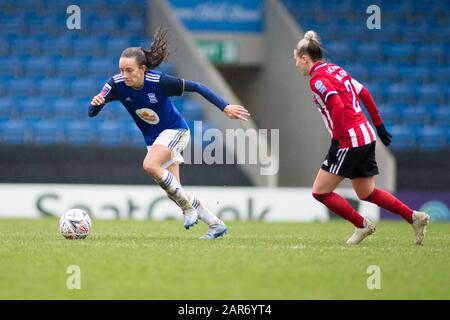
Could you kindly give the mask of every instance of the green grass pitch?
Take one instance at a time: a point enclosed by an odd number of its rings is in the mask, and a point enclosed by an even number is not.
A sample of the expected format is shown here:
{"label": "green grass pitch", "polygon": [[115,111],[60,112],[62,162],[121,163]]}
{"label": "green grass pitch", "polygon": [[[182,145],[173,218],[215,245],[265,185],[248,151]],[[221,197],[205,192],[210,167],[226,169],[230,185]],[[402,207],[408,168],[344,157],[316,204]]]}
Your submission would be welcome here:
{"label": "green grass pitch", "polygon": [[[354,227],[344,221],[333,221],[329,223],[304,223],[229,222],[230,232],[225,237],[211,241],[196,240],[206,231],[206,225],[200,224],[188,231],[184,230],[181,221],[94,221],[92,233],[86,240],[66,240],[58,232],[56,219],[24,220],[2,219],[0,223],[0,299],[256,299],[450,299],[450,223],[430,223],[424,246],[414,246],[411,226],[403,222],[379,222],[376,233],[358,246],[349,247],[344,244]],[[67,290],[66,281],[71,275],[66,272],[69,265],[79,265],[81,289]],[[380,271],[380,289],[368,290],[367,281],[374,274],[366,272],[370,265],[378,266]]]}

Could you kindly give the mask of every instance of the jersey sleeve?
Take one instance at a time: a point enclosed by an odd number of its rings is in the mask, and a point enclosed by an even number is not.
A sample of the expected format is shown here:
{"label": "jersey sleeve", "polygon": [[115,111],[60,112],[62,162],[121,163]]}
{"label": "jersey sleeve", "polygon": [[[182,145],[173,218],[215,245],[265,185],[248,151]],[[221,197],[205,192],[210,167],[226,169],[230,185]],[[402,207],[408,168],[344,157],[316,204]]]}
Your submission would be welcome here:
{"label": "jersey sleeve", "polygon": [[90,117],[95,117],[103,108],[106,104],[107,103],[112,101],[119,100],[119,96],[117,88],[113,78],[111,78],[103,87],[99,94],[103,96],[105,99],[105,104],[97,106],[90,105],[88,111],[89,118]]}
{"label": "jersey sleeve", "polygon": [[160,78],[160,86],[165,95],[169,97],[172,96],[179,96],[183,95],[185,86],[184,79],[182,79],[172,76],[166,74],[162,74]]}
{"label": "jersey sleeve", "polygon": [[329,80],[323,77],[313,77],[310,81],[310,86],[311,90],[319,96],[322,101],[326,104],[330,96],[334,94],[338,94],[336,90],[332,85]]}
{"label": "jersey sleeve", "polygon": [[113,78],[111,78],[103,87],[100,93],[105,99],[106,104],[107,103],[111,101],[118,100],[119,98],[118,92]]}
{"label": "jersey sleeve", "polygon": [[364,88],[362,84],[356,80],[352,78],[351,81],[352,84],[358,96],[361,92],[363,88]]}

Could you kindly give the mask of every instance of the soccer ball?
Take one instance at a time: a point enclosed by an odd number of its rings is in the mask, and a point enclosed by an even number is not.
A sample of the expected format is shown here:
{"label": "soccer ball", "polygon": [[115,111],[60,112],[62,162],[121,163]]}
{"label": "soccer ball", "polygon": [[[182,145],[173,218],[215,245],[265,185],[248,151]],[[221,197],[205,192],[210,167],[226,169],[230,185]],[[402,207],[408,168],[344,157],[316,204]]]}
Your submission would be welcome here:
{"label": "soccer ball", "polygon": [[83,210],[74,208],[69,210],[62,215],[60,219],[59,224],[60,233],[67,239],[83,239],[87,237],[90,233],[91,228],[92,224],[89,215]]}

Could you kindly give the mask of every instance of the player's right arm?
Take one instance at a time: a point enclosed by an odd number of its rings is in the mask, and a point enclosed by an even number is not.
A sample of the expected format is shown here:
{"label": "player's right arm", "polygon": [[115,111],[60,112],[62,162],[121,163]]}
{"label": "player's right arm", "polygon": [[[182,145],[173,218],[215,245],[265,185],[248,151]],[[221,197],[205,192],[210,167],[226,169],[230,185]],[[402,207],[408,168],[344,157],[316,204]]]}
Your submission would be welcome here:
{"label": "player's right arm", "polygon": [[104,86],[100,93],[93,97],[90,104],[88,112],[89,117],[93,117],[97,115],[102,109],[105,105],[107,103],[111,101],[118,100],[118,95],[114,80],[111,78]]}

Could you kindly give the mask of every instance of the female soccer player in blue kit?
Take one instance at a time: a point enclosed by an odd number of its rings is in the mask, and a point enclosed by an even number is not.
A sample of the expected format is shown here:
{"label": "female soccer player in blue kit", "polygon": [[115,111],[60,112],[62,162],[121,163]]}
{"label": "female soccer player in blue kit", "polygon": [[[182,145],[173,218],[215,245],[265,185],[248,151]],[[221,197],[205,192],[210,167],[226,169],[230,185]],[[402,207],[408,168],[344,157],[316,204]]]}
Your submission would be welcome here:
{"label": "female soccer player in blue kit", "polygon": [[199,239],[213,239],[224,235],[227,231],[226,225],[195,197],[184,191],[180,183],[179,164],[184,162],[181,153],[189,142],[190,134],[186,122],[174,106],[169,97],[182,95],[186,92],[197,92],[221,110],[231,119],[247,120],[248,112],[243,106],[229,104],[203,84],[175,77],[153,70],[168,58],[168,43],[165,31],[158,30],[155,34],[154,40],[149,51],[139,47],[131,47],[124,50],[120,57],[119,63],[120,73],[112,77],[104,86],[101,92],[92,99],[89,109],[89,116],[94,117],[99,113],[106,103],[116,100],[120,101],[128,111],[143,134],[148,151],[143,163],[143,168],[166,192],[169,198],[175,202],[183,211],[184,219],[184,227],[188,229],[197,223],[199,218],[209,226],[208,232]]}

